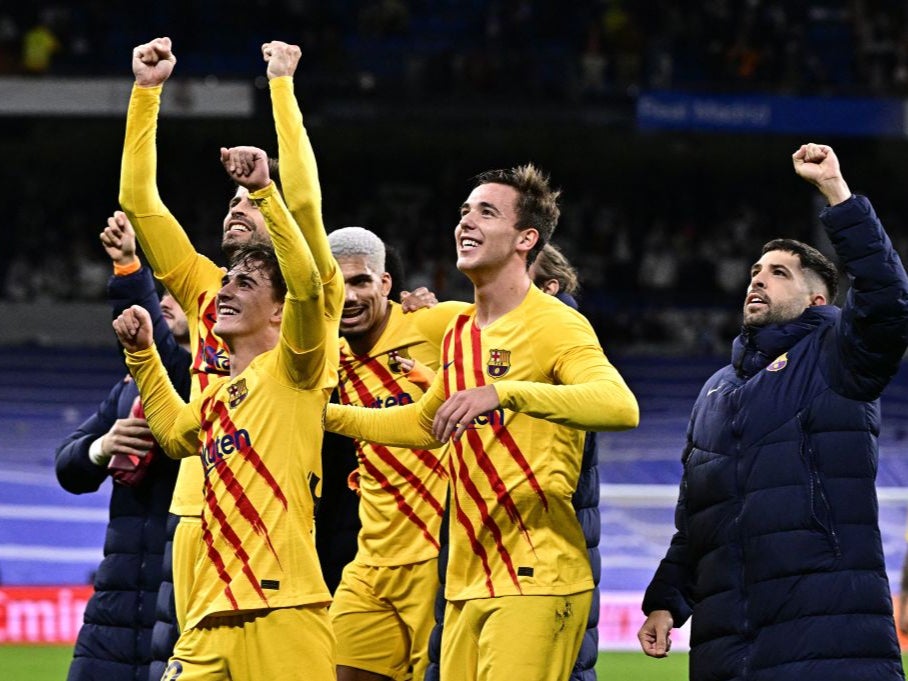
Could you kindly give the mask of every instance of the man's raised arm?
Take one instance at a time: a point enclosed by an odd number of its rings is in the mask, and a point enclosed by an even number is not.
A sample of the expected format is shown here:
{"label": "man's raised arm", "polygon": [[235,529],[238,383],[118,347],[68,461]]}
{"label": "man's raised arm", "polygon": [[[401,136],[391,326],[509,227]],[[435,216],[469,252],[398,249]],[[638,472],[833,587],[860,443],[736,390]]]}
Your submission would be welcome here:
{"label": "man's raised arm", "polygon": [[[161,200],[156,183],[157,163],[156,137],[158,116],[163,83],[170,77],[176,61],[169,38],[157,38],[133,49],[132,66],[135,78],[129,104],[121,168],[119,202],[134,227],[142,249],[155,273],[163,278],[195,251],[185,232]],[[178,292],[174,291],[181,305],[186,306],[190,301],[180,299]]]}
{"label": "man's raised arm", "polygon": [[[326,345],[327,327],[322,323],[313,323],[313,319],[321,321],[324,311],[322,286],[312,254],[269,174],[267,156],[263,150],[252,147],[236,147],[221,150],[221,160],[229,175],[241,186],[249,190],[249,199],[262,211],[287,288],[281,327],[282,341],[298,356],[295,381],[303,387],[310,387],[309,382],[320,378],[327,359],[323,351]],[[334,356],[333,361],[337,365],[338,358]]]}
{"label": "man's raised arm", "polygon": [[184,402],[177,393],[170,381],[153,342],[151,317],[144,308],[135,305],[122,312],[112,324],[119,340],[126,352],[126,363],[137,384],[148,424],[155,438],[167,455],[173,458],[184,458],[198,453],[198,434],[200,423],[192,416],[199,411]]}

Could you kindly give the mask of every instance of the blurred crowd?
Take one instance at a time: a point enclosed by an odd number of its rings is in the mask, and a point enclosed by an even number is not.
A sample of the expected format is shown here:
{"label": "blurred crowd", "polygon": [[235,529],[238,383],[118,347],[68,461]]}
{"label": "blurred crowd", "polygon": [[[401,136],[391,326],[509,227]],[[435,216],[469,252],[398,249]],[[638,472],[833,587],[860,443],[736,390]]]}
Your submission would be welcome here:
{"label": "blurred crowd", "polygon": [[6,3],[0,11],[0,73],[71,75],[125,74],[122,52],[154,35],[170,35],[183,47],[181,70],[190,75],[243,78],[259,71],[249,49],[276,37],[302,46],[305,77],[323,93],[340,96],[403,96],[415,100],[451,98],[472,94],[571,101],[632,96],[639,90],[668,88],[722,90],[757,89],[783,93],[902,94],[908,91],[908,3],[904,0],[808,0],[796,3],[779,0],[704,0],[695,4],[664,0],[579,0],[569,3],[546,0],[202,0],[154,3],[137,11],[128,4],[93,0],[71,3],[46,1],[33,3]]}
{"label": "blurred crowd", "polygon": [[[181,74],[251,79],[262,75],[258,44],[276,36],[303,46],[303,63],[296,88],[305,94],[304,105],[349,96],[420,102],[442,99],[492,107],[523,98],[540,107],[632,97],[643,88],[681,88],[714,91],[766,90],[780,93],[903,94],[908,90],[908,0],[811,0],[807,2],[706,0],[699,2],[585,0],[567,5],[549,0],[267,0],[158,3],[138,12],[126,5],[97,0],[74,4],[56,2],[5,4],[0,8],[0,74],[128,76],[131,47],[155,35],[173,35]],[[740,192],[728,176],[718,191],[714,185],[729,168],[698,169],[683,165],[656,176],[645,162],[622,157],[617,161],[644,179],[611,192],[603,191],[596,166],[616,159],[563,158],[566,167],[577,166],[582,179],[566,178],[552,162],[534,157],[566,188],[557,241],[581,273],[583,309],[599,331],[626,346],[677,345],[706,352],[723,351],[738,327],[741,294],[760,244],[782,233],[814,243],[820,233],[813,218],[820,209],[793,188],[786,152],[772,152],[774,168],[759,172],[784,179],[777,187]],[[99,128],[74,133],[88,151],[107,174],[87,187],[74,183],[66,164],[34,174],[18,172],[19,165],[62,154],[42,132],[21,121],[5,130],[3,142],[13,161],[0,168],[0,181],[17,199],[6,211],[12,226],[0,257],[0,298],[10,301],[102,300],[109,267],[95,238],[115,199],[120,127],[104,152]],[[485,162],[463,163],[454,172],[450,155],[436,173],[426,171],[426,159],[410,160],[389,141],[375,139],[385,157],[412,167],[396,173],[359,158],[359,149],[319,161],[323,180],[328,228],[357,224],[371,227],[401,252],[411,286],[428,285],[443,299],[469,297],[465,280],[454,268],[449,235],[469,172]],[[162,172],[162,195],[205,252],[217,257],[209,226],[220,222],[224,214],[196,196],[229,195],[224,182],[193,175],[191,193],[183,176]],[[186,147],[186,163],[226,142],[219,131],[169,127],[162,143]],[[896,216],[886,222],[903,253],[908,253],[908,238],[901,238],[901,195],[895,177],[884,190],[897,200],[874,202]],[[464,139],[481,139],[485,132],[475,124],[458,132]],[[527,159],[526,141],[515,163]],[[864,151],[852,152],[849,168]],[[603,131],[619,138],[628,131]]]}

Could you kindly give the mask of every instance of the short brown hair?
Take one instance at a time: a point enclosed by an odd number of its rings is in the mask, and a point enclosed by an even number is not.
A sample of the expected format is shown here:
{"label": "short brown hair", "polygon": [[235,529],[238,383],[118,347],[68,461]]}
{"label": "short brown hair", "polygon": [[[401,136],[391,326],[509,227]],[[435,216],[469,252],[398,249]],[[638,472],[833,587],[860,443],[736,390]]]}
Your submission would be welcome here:
{"label": "short brown hair", "polygon": [[517,229],[535,228],[539,233],[539,241],[528,254],[527,261],[528,266],[535,260],[544,246],[551,238],[560,216],[558,201],[561,191],[550,188],[548,175],[529,162],[513,168],[485,171],[475,178],[477,186],[490,183],[502,184],[513,187],[519,193],[516,203]]}
{"label": "short brown hair", "polygon": [[834,304],[838,291],[838,272],[835,266],[828,258],[815,248],[797,240],[785,238],[778,238],[765,243],[762,249],[761,255],[771,251],[779,250],[791,253],[798,257],[802,268],[817,274],[827,289],[827,300],[829,304]]}
{"label": "short brown hair", "polygon": [[287,288],[275,251],[271,245],[257,242],[250,242],[239,247],[231,256],[229,262],[229,271],[241,265],[251,271],[261,271],[270,282],[273,290],[273,299],[277,302],[283,301],[287,293]]}

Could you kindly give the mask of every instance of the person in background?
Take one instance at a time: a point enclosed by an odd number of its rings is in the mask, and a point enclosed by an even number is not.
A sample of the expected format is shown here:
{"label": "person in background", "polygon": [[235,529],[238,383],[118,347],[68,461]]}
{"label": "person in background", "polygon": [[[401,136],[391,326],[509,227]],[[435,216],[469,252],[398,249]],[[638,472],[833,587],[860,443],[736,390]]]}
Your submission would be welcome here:
{"label": "person in background", "polygon": [[[600,605],[599,585],[601,578],[601,559],[599,548],[601,539],[600,492],[598,462],[597,432],[586,432],[580,476],[577,487],[572,496],[572,503],[584,534],[595,586],[582,645],[570,677],[570,681],[595,681],[596,675],[595,669],[598,658],[598,628]],[[554,296],[573,309],[578,309],[577,297],[581,288],[577,271],[555,244],[547,243],[530,266],[528,273],[535,286],[547,294]]]}
{"label": "person in background", "polygon": [[[62,487],[73,494],[95,493],[106,479],[113,478],[103,559],[94,576],[94,593],[88,602],[68,675],[68,681],[92,681],[99,679],[114,681],[143,681],[152,675],[152,634],[162,570],[168,512],[178,465],[159,451],[143,414],[136,385],[129,376],[115,384],[96,412],[60,444],[55,454],[55,471]],[[113,263],[114,275],[109,279],[108,292],[115,317],[135,303],[149,310],[155,339],[169,376],[184,398],[189,396],[189,356],[187,317],[168,294],[159,303],[151,271],[142,266],[135,253],[135,235],[125,215],[118,211],[110,219],[100,238]],[[175,626],[165,636],[171,648],[176,637]]]}

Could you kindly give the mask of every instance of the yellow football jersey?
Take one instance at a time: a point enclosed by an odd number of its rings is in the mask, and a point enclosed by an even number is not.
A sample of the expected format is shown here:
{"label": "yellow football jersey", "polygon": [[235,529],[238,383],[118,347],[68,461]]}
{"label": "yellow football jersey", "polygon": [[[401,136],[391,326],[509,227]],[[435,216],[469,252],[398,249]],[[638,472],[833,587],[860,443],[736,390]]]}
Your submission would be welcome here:
{"label": "yellow football jersey", "polygon": [[[393,447],[357,440],[357,451],[360,494],[359,514],[362,526],[358,536],[357,561],[372,566],[406,565],[436,557],[439,550],[439,531],[447,487],[446,448],[434,451]],[[441,340],[447,323],[466,304],[451,302],[405,315],[397,303],[391,302],[388,324],[373,348],[365,355],[354,355],[345,340],[341,339],[341,357],[338,390],[341,403],[376,408],[387,408],[413,403],[422,397],[424,389],[410,380],[401,368],[400,358],[411,358],[432,370],[438,367]]]}
{"label": "yellow football jersey", "polygon": [[579,476],[584,431],[633,427],[639,415],[636,400],[615,368],[608,362],[587,319],[554,298],[532,287],[519,306],[480,330],[472,306],[453,320],[443,340],[442,369],[424,398],[416,404],[381,412],[330,404],[326,414],[326,429],[391,445],[431,446],[431,425],[436,412],[451,393],[471,388],[494,384],[501,407],[475,418],[461,438],[453,443],[448,462],[451,490],[450,551],[445,598],[454,600],[523,594],[564,595],[594,588],[584,540],[571,500]]}

